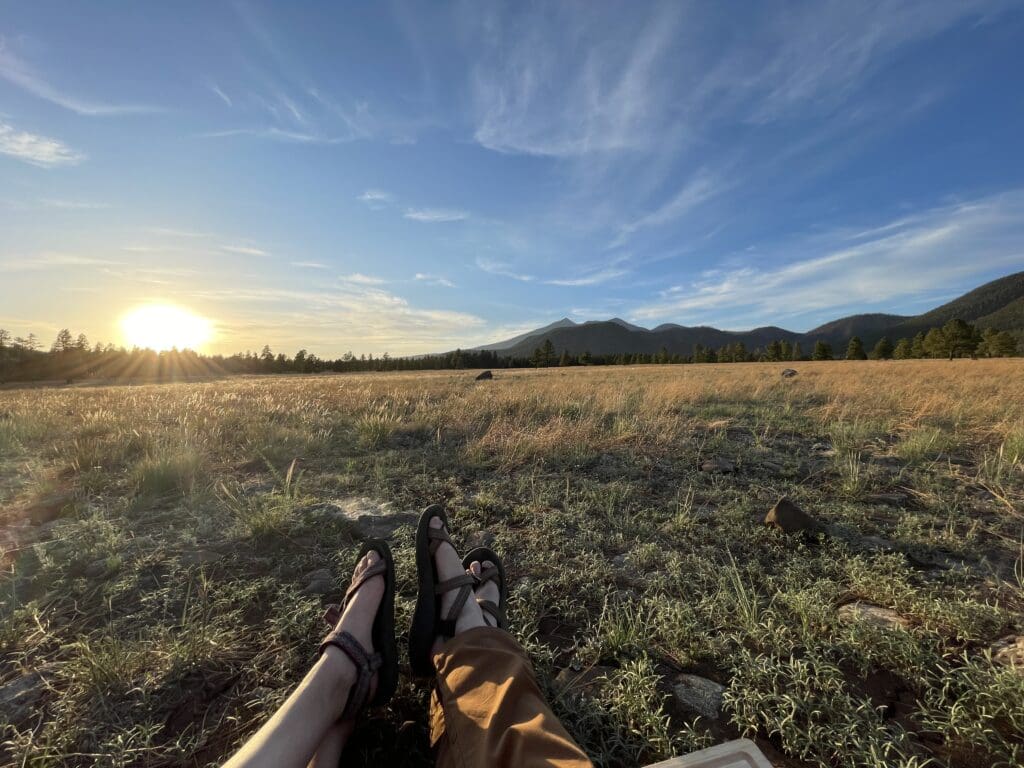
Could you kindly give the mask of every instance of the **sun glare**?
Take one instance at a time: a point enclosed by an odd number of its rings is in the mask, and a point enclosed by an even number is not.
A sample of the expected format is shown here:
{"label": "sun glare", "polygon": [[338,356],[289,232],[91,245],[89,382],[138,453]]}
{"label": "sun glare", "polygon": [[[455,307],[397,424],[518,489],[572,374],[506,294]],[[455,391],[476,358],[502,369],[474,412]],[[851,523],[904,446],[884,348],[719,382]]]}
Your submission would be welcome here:
{"label": "sun glare", "polygon": [[212,337],[212,325],[209,320],[183,308],[170,305],[144,305],[130,311],[121,318],[122,334],[127,345],[161,351],[176,348],[180,350],[186,348],[198,351]]}

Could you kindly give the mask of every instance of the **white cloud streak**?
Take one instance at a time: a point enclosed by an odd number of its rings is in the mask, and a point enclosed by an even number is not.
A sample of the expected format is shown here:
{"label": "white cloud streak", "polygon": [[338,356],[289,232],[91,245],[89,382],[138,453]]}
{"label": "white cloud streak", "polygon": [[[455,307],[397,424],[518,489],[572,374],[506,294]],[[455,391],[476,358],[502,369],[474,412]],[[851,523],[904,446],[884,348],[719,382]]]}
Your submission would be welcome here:
{"label": "white cloud streak", "polygon": [[441,287],[454,288],[455,284],[450,280],[444,277],[425,273],[415,273],[414,280]]}
{"label": "white cloud streak", "polygon": [[475,261],[476,266],[481,270],[487,273],[510,278],[524,282],[530,282],[535,280],[534,276],[528,274],[520,273],[512,269],[508,264],[481,257],[477,257]]}
{"label": "white cloud streak", "polygon": [[18,130],[6,123],[0,121],[0,153],[42,168],[50,168],[77,164],[85,160],[85,155],[72,149],[59,140]]}
{"label": "white cloud streak", "polygon": [[466,211],[448,209],[442,209],[424,208],[416,209],[410,208],[405,211],[404,218],[423,223],[440,223],[462,221],[470,217]]}
{"label": "white cloud streak", "polygon": [[345,275],[340,275],[338,280],[347,283],[364,286],[374,286],[386,284],[387,281],[379,277],[363,274],[358,272]]}
{"label": "white cloud streak", "polygon": [[618,269],[606,269],[591,274],[575,278],[553,279],[543,281],[549,285],[571,287],[581,287],[598,285],[623,276],[627,274],[628,270]]}
{"label": "white cloud streak", "polygon": [[158,107],[136,104],[110,104],[94,102],[65,93],[49,83],[10,50],[4,40],[0,37],[0,77],[37,97],[80,115],[99,116],[151,113],[164,111]]}
{"label": "white cloud streak", "polygon": [[666,319],[723,324],[742,322],[771,323],[828,312],[836,316],[846,309],[857,311],[970,283],[976,276],[1020,267],[1024,262],[1024,190],[937,208],[853,235],[846,230],[784,246],[782,253],[802,252],[808,255],[775,268],[764,270],[749,266],[713,271],[700,280],[664,291],[658,300],[636,307],[630,315],[641,320]]}

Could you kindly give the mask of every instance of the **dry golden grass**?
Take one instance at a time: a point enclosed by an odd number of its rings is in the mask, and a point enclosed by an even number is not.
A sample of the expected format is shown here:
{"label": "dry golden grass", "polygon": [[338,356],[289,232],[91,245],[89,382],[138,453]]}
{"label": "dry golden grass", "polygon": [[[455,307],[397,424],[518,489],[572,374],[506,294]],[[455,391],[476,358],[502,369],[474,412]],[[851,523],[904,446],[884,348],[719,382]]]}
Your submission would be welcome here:
{"label": "dry golden grass", "polygon": [[[361,495],[409,509],[444,500],[459,534],[490,530],[514,577],[512,616],[557,710],[600,765],[632,765],[747,732],[782,765],[919,765],[929,757],[947,765],[1003,764],[1022,759],[1024,678],[986,659],[985,650],[1002,635],[1024,630],[1024,360],[797,363],[791,380],[774,364],[601,367],[496,372],[494,381],[475,383],[472,371],[238,378],[187,384],[0,390],[0,503],[4,511],[0,686],[27,670],[47,669],[47,683],[29,713],[9,718],[0,755],[19,763],[145,765],[217,763],[260,722],[302,674],[316,645],[320,598],[300,595],[304,573],[328,566],[343,581],[358,541],[349,527],[323,518],[324,505]],[[669,695],[675,674],[695,670],[728,686],[725,714],[715,722],[697,721]],[[758,525],[766,510],[784,493],[832,528],[819,542],[792,539]],[[837,607],[853,599],[878,603],[905,616],[911,630],[885,631],[838,622]],[[396,744],[386,728],[368,733],[364,754],[428,764],[424,741]],[[393,538],[400,578],[399,622],[411,607],[411,536],[400,528]],[[423,721],[422,693],[404,683],[386,719]],[[587,690],[554,683],[560,671],[601,669],[604,681]],[[697,471],[702,459],[727,458],[738,470],[726,476]],[[39,527],[24,519],[43,499],[58,521]]]}

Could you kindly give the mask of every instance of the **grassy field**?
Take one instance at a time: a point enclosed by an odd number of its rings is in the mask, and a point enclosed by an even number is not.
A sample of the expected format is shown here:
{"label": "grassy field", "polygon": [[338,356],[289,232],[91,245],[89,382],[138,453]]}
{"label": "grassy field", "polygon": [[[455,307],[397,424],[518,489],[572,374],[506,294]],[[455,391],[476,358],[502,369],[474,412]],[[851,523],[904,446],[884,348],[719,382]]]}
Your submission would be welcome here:
{"label": "grassy field", "polygon": [[[442,500],[450,510],[457,542],[491,532],[512,577],[510,615],[558,714],[599,765],[636,765],[746,734],[780,766],[1006,766],[1024,763],[1024,670],[996,657],[1000,638],[1024,632],[1024,360],[797,363],[798,377],[781,379],[779,364],[754,364],[498,371],[494,381],[474,383],[472,372],[256,378],[173,385],[0,391],[0,506],[4,514],[0,591],[0,764],[203,765],[220,761],[268,716],[310,665],[321,633],[321,604],[341,596],[358,546],[360,525],[337,513],[363,497],[400,512]],[[404,678],[392,707],[364,725],[356,749],[399,764],[430,764],[425,731],[426,692]],[[764,515],[783,494],[826,526],[816,535],[789,534],[764,526]],[[399,626],[405,630],[414,597],[412,527],[392,533],[399,573]],[[721,710],[701,715],[677,693],[686,674],[723,686]],[[322,589],[315,574],[326,567],[334,578]],[[700,471],[709,459],[728,471]]]}

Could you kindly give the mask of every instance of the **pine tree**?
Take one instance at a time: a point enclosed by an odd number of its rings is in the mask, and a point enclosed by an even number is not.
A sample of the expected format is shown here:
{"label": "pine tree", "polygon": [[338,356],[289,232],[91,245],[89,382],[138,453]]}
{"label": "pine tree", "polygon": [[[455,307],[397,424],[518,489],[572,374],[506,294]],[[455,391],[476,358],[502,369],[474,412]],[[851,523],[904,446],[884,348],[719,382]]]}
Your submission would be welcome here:
{"label": "pine tree", "polygon": [[766,351],[766,360],[772,362],[777,362],[783,360],[782,344],[777,340],[770,342]]}
{"label": "pine tree", "polygon": [[867,358],[861,339],[857,336],[853,336],[849,341],[846,353],[846,360],[866,360]]}
{"label": "pine tree", "polygon": [[882,337],[876,344],[872,353],[872,358],[878,360],[891,359],[894,353],[894,348],[888,337]]}
{"label": "pine tree", "polygon": [[911,345],[911,357],[915,359],[923,358],[927,356],[927,350],[925,344],[925,336],[924,332],[918,332],[913,338]]}
{"label": "pine tree", "polygon": [[566,367],[570,365],[569,355],[567,350],[563,350],[559,359],[559,367]]}
{"label": "pine tree", "polygon": [[823,341],[818,340],[815,345],[812,355],[812,360],[818,361],[829,360],[833,360],[833,351],[831,345]]}
{"label": "pine tree", "polygon": [[792,346],[790,342],[786,340],[782,340],[780,343],[780,361],[787,361],[792,360]]}
{"label": "pine tree", "polygon": [[793,344],[792,353],[790,359],[793,361],[801,361],[803,357],[799,341]]}
{"label": "pine tree", "polygon": [[65,352],[69,351],[73,346],[73,338],[69,329],[64,329],[60,330],[52,346],[52,351]]}
{"label": "pine tree", "polygon": [[913,356],[912,345],[910,340],[904,337],[899,340],[893,351],[893,358],[899,360],[909,359]]}

